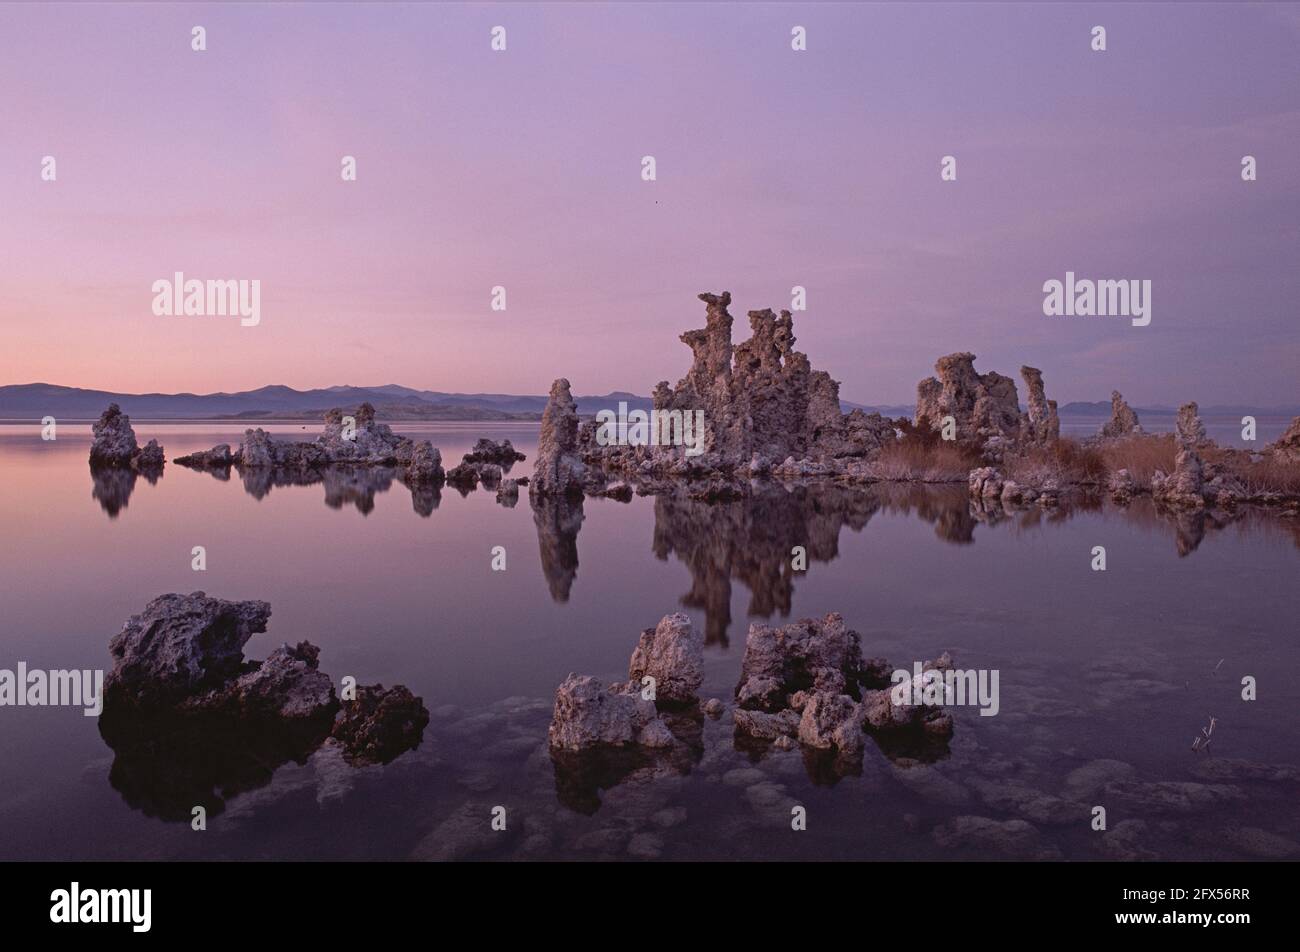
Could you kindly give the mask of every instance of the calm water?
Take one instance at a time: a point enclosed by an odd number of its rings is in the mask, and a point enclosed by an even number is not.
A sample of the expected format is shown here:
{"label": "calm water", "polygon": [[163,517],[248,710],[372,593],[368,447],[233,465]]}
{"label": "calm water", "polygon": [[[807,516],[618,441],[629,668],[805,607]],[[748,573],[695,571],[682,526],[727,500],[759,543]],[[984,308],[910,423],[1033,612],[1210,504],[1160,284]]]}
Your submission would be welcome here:
{"label": "calm water", "polygon": [[[271,628],[248,643],[251,658],[305,637],[321,647],[321,668],[336,678],[409,685],[434,714],[421,746],[388,766],[352,769],[321,755],[279,767],[268,784],[230,796],[202,833],[158,817],[185,799],[163,774],[124,784],[94,720],[71,708],[0,708],[0,858],[404,858],[414,856],[601,858],[952,858],[1042,856],[1102,858],[1138,851],[1173,859],[1284,856],[1300,841],[1300,781],[1273,766],[1300,762],[1299,526],[1250,516],[1226,526],[1167,521],[1142,502],[1125,513],[1100,504],[1054,515],[973,516],[961,488],[772,493],[749,502],[713,506],[661,499],[587,500],[580,510],[504,508],[486,491],[418,497],[385,475],[304,486],[243,485],[169,464],[161,480],[94,484],[86,462],[89,428],[62,426],[57,442],[42,442],[34,427],[0,427],[3,551],[0,668],[109,668],[108,642],[128,617],[164,591],[192,591],[272,602]],[[950,649],[961,667],[999,669],[1001,713],[991,718],[961,708],[951,744],[919,761],[887,756],[871,740],[859,771],[792,753],[738,751],[729,714],[696,726],[696,744],[672,762],[555,766],[544,749],[554,687],[570,672],[622,677],[640,629],[681,608],[707,632],[705,697],[732,698],[749,623],[839,612],[863,635],[864,653],[904,666]],[[433,440],[450,466],[480,435],[511,438],[533,463],[536,429],[449,425],[398,428]],[[143,424],[137,435],[164,443],[168,458],[240,437],[230,426]],[[959,816],[1030,822],[982,839]],[[1088,775],[1127,777],[1126,799],[1095,792]],[[1210,754],[1193,754],[1190,741],[1216,717]],[[507,807],[507,832],[484,832],[494,805]],[[1107,806],[1109,834],[1090,830],[1091,806]],[[790,571],[791,546],[808,547],[808,571]],[[807,807],[808,830],[790,831],[790,807]],[[1240,700],[1242,676],[1258,678],[1258,701]],[[1089,570],[1094,545],[1107,547],[1108,571]],[[207,547],[207,572],[190,570],[192,546]],[[492,547],[507,549],[507,571],[490,571]],[[293,425],[274,428],[304,438],[316,432]]]}

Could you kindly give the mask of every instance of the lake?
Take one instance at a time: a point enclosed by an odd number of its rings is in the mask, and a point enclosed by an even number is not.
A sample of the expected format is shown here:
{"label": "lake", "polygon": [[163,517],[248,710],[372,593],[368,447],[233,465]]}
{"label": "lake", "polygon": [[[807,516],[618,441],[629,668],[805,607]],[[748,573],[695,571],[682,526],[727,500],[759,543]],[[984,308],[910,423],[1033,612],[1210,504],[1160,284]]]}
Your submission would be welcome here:
{"label": "lake", "polygon": [[[188,802],[187,776],[128,770],[79,708],[0,707],[0,859],[285,859],[524,858],[807,859],[1144,858],[1232,860],[1292,856],[1300,839],[1300,636],[1300,524],[1250,512],[1229,523],[1162,516],[1143,498],[1125,510],[1099,500],[1059,511],[973,512],[963,487],[877,486],[865,491],[771,489],[743,502],[717,504],[649,497],[532,511],[525,489],[516,508],[500,506],[491,492],[416,494],[384,472],[295,486],[219,479],[169,463],[161,479],[91,479],[88,426],[60,425],[57,441],[43,442],[36,426],[0,426],[4,534],[0,668],[109,668],[108,640],[155,595],[175,591],[271,602],[271,626],[245,647],[249,658],[306,638],[321,648],[321,670],[364,683],[406,683],[433,715],[420,746],[389,764],[356,769],[320,755],[268,771],[267,783],[236,784],[202,832],[167,815]],[[834,611],[862,635],[863,652],[905,667],[949,649],[959,666],[1000,672],[1000,712],[989,718],[959,707],[951,743],[922,755],[868,745],[861,763],[847,770],[801,749],[757,751],[735,741],[730,717],[696,719],[688,752],[666,763],[555,764],[544,746],[555,688],[571,672],[622,679],[640,631],[679,609],[706,633],[704,698],[732,699],[750,622],[779,623]],[[531,474],[536,425],[414,424],[394,428],[437,445],[450,468],[478,437],[510,438],[529,458],[510,475]],[[169,458],[241,438],[233,424],[136,424],[140,443],[157,437]],[[268,426],[285,437],[314,438],[318,426]],[[505,807],[507,830],[485,833],[493,806]],[[1193,752],[1191,742],[1215,718],[1209,751]],[[807,547],[807,571],[791,570],[790,550]],[[791,807],[806,808],[807,830],[791,830]],[[1093,547],[1106,547],[1107,571],[1092,571]],[[191,570],[192,548],[206,548],[206,572]],[[1093,806],[1105,806],[1107,831],[1092,830]],[[491,570],[493,547],[505,548],[506,571]],[[1257,700],[1242,700],[1244,677],[1257,679]]]}

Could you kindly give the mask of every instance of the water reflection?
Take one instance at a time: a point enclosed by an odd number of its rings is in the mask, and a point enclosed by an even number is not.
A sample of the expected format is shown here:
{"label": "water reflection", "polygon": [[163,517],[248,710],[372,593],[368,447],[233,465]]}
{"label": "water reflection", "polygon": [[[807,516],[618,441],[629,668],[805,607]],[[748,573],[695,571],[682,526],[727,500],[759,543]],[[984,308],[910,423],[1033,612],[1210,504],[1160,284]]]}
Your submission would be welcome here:
{"label": "water reflection", "polygon": [[125,466],[106,466],[91,464],[90,469],[92,477],[92,496],[111,519],[115,519],[128,504],[138,478],[142,477],[151,485],[157,484],[163,473],[163,467],[152,467],[140,470]]}

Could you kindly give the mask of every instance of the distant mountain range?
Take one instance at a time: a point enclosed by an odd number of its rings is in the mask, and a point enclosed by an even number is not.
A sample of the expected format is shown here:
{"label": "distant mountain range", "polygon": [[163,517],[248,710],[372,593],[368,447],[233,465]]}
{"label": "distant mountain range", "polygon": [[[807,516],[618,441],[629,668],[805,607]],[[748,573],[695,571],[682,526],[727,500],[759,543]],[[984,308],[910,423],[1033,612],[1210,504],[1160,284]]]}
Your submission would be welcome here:
{"label": "distant mountain range", "polygon": [[[0,386],[0,420],[38,421],[46,415],[65,420],[95,420],[110,403],[117,403],[125,413],[139,419],[177,419],[294,420],[317,419],[332,407],[353,407],[365,401],[375,406],[379,419],[402,420],[526,421],[538,420],[547,403],[547,396],[499,394],[467,394],[414,389],[397,385],[370,387],[339,386],[301,391],[280,384],[236,393],[127,394],[38,383]],[[623,391],[603,395],[575,396],[580,416],[592,416],[601,409],[616,410],[622,401],[631,409],[650,410],[652,399]],[[1201,407],[1202,416],[1247,414],[1290,417],[1300,414],[1300,406],[1258,407],[1226,405]],[[1063,417],[1108,417],[1110,401],[1066,403],[1059,411]],[[891,417],[912,416],[913,405],[861,405],[842,400],[843,410],[861,409]],[[1139,416],[1163,416],[1176,414],[1176,407],[1136,407]]]}

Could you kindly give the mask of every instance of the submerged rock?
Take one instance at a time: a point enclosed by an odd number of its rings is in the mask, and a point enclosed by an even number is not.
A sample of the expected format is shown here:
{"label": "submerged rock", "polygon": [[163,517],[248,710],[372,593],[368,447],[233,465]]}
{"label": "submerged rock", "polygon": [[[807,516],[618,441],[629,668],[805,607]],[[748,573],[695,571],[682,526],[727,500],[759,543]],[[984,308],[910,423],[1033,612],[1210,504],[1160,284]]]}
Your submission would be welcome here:
{"label": "submerged rock", "polygon": [[342,701],[332,729],[332,736],[342,743],[347,760],[354,764],[385,764],[418,745],[429,720],[429,713],[422,700],[401,684],[385,690],[382,685],[357,686],[355,699]]}

